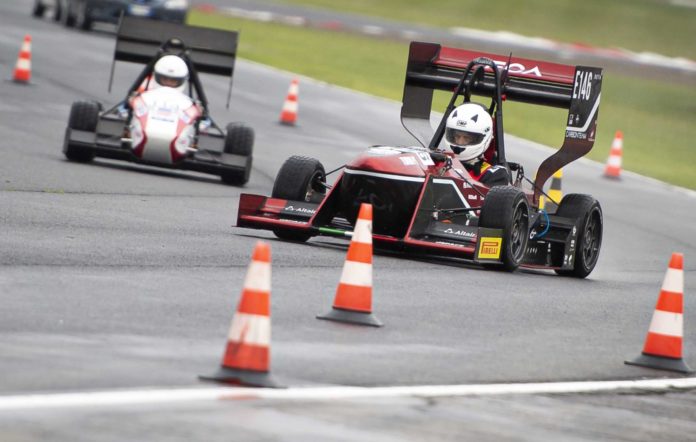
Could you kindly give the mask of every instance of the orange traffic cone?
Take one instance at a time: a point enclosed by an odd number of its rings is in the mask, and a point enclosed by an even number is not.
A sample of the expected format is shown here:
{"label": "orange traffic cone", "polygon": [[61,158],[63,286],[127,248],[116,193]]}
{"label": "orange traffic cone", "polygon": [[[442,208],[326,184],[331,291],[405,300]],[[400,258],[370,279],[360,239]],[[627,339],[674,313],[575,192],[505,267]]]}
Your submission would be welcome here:
{"label": "orange traffic cone", "polygon": [[362,203],[360,209],[339,284],[336,293],[332,310],[323,315],[318,315],[317,319],[323,319],[379,327],[383,325],[371,312],[372,306],[372,208],[370,204]]}
{"label": "orange traffic cone", "polygon": [[622,159],[623,135],[621,131],[616,131],[614,139],[612,143],[610,154],[605,169],[604,176],[610,178],[620,178]]}
{"label": "orange traffic cone", "polygon": [[280,117],[280,123],[287,125],[295,125],[297,119],[298,105],[299,81],[296,77],[292,81],[289,88],[287,97],[283,106]]}
{"label": "orange traffic cone", "polygon": [[221,382],[261,387],[277,387],[276,383],[269,376],[271,327],[270,317],[271,255],[270,246],[266,243],[259,241],[256,246],[247,272],[242,295],[230,327],[227,344],[220,368],[214,374],[198,377],[204,380],[212,380]]}
{"label": "orange traffic cone", "polygon": [[692,371],[685,363],[682,358],[683,318],[683,255],[679,253],[673,253],[662,286],[659,298],[652,318],[642,354],[632,361],[625,361],[626,364],[673,371],[684,373],[691,373]]}
{"label": "orange traffic cone", "polygon": [[19,53],[13,75],[13,81],[24,84],[29,83],[31,75],[31,35],[26,35]]}

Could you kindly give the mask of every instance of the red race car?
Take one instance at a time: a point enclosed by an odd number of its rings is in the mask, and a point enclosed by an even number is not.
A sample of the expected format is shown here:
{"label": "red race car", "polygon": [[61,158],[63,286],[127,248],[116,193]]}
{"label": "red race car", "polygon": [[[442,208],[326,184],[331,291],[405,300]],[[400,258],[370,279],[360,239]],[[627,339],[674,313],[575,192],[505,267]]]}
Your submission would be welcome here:
{"label": "red race car", "polygon": [[[343,167],[333,185],[327,185],[325,169],[317,160],[299,156],[289,157],[278,173],[271,197],[241,194],[236,226],[272,230],[279,238],[303,242],[316,235],[349,237],[361,203],[373,204],[373,239],[376,246],[405,252],[461,258],[485,265],[512,271],[520,266],[553,269],[559,274],[584,278],[595,268],[601,246],[603,221],[600,203],[588,194],[566,194],[554,213],[538,208],[544,184],[558,169],[588,153],[594,143],[602,78],[601,68],[564,65],[443,47],[438,44],[411,42],[401,114],[402,125],[421,143],[416,147],[373,146]],[[564,145],[541,164],[533,181],[527,178],[521,165],[507,161],[505,155],[502,103],[510,100],[569,109]],[[438,148],[460,106],[456,102],[470,103],[472,94],[491,99],[484,119],[493,122],[489,143],[480,158],[506,172],[506,181],[489,188],[469,173],[455,152]],[[454,91],[436,131],[430,126],[433,90]]]}

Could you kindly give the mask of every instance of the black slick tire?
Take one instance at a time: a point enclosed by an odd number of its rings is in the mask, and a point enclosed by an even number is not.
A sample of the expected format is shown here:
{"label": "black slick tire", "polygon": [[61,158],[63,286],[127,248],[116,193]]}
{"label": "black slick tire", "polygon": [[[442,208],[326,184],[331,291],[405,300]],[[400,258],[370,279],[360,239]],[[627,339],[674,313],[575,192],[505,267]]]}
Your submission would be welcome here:
{"label": "black slick tire", "polygon": [[578,232],[576,249],[573,257],[574,265],[573,270],[556,270],[557,275],[570,276],[580,278],[585,278],[592,272],[597,262],[601,246],[603,231],[603,219],[602,210],[599,202],[590,195],[580,194],[568,194],[562,200],[556,212],[557,216],[575,219]]}
{"label": "black slick tire", "polygon": [[[99,103],[91,101],[79,101],[72,104],[68,124],[68,129],[96,132],[101,106]],[[66,135],[64,143],[63,152],[68,160],[79,162],[88,162],[94,159],[95,155],[91,149],[82,146],[70,145],[68,138],[68,131],[66,131]]]}
{"label": "black slick tire", "polygon": [[221,180],[226,184],[240,186],[246,184],[249,179],[252,167],[253,151],[253,147],[255,135],[253,129],[241,123],[229,123],[226,127],[226,132],[224,148],[224,153],[240,155],[247,157],[246,164],[244,170],[225,171],[221,173]]}
{"label": "black slick tire", "polygon": [[[292,156],[284,162],[277,175],[272,192],[273,198],[307,202],[318,203],[325,197],[326,187],[319,183],[326,183],[326,177],[325,170],[322,164],[316,159],[304,156]],[[311,235],[282,230],[273,231],[277,237],[288,240],[304,242],[308,240]]]}
{"label": "black slick tire", "polygon": [[513,186],[497,186],[490,189],[485,198],[481,211],[478,226],[503,230],[503,237],[501,255],[504,270],[512,272],[517,269],[522,262],[526,252],[529,233],[529,206],[524,193],[519,189]]}

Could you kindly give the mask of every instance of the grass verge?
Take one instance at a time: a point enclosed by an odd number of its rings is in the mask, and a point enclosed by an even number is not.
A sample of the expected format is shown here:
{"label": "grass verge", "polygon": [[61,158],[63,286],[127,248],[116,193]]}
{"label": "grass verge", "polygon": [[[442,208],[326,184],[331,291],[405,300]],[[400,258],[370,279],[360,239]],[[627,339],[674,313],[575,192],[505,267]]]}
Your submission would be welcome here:
{"label": "grass verge", "polygon": [[[401,101],[408,48],[407,43],[382,40],[358,35],[257,22],[194,11],[188,17],[189,24],[241,31],[239,53],[241,57],[353,89],[396,100]],[[599,118],[599,128],[594,149],[587,157],[600,161],[606,160],[615,131],[621,129],[624,133],[623,168],[680,186],[696,189],[696,151],[691,140],[696,139],[696,127],[693,123],[696,112],[696,91],[682,86],[640,79],[605,75]],[[567,111],[509,102],[505,106],[505,129],[509,133],[551,146],[559,146],[562,141]],[[444,108],[443,100],[439,100],[436,109]]]}
{"label": "grass verge", "polygon": [[696,8],[660,0],[527,0],[523,2],[516,0],[440,0],[434,1],[412,0],[354,0],[341,2],[334,0],[281,0],[285,2],[380,17],[392,20],[426,24],[441,27],[465,27],[495,31],[504,30],[530,36],[540,36],[566,42],[577,42],[606,47],[618,46],[637,51],[647,51],[696,59]]}

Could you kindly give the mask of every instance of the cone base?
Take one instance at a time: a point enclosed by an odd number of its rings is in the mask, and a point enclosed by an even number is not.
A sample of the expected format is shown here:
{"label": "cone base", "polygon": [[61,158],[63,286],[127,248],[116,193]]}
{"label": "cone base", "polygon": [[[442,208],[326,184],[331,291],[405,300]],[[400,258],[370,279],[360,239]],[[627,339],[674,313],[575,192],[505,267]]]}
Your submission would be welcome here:
{"label": "cone base", "polygon": [[221,366],[216,372],[210,375],[198,375],[199,379],[203,380],[220,382],[230,384],[254,387],[273,388],[283,388],[273,380],[268,372],[262,372],[247,370],[237,369]]}
{"label": "cone base", "polygon": [[281,120],[280,119],[279,124],[287,126],[295,126],[295,121],[285,121]]}
{"label": "cone base", "polygon": [[693,372],[682,359],[674,359],[651,355],[643,353],[639,356],[631,361],[625,361],[625,364],[657,369],[672,371],[687,374]]}
{"label": "cone base", "polygon": [[615,180],[620,180],[621,178],[621,176],[619,175],[610,175],[605,173],[603,176],[605,178]]}
{"label": "cone base", "polygon": [[377,327],[382,327],[383,323],[376,318],[372,313],[368,313],[339,309],[334,307],[331,311],[323,315],[317,315],[316,319],[328,320],[347,323]]}

